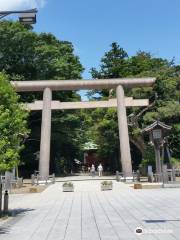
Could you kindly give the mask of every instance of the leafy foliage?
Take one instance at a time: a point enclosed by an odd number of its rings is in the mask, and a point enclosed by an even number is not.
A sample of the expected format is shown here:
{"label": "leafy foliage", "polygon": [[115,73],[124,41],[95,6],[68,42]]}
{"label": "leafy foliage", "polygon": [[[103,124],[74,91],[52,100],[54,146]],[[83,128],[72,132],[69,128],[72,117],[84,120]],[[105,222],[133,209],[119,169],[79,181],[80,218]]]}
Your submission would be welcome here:
{"label": "leafy foliage", "polygon": [[62,186],[65,187],[73,187],[75,185],[71,182],[65,182],[65,184],[64,182]]}
{"label": "leafy foliage", "polygon": [[26,127],[27,123],[26,121],[28,113],[24,110],[22,105],[18,102],[19,98],[10,84],[5,74],[0,73],[0,171],[2,172],[8,170],[10,170],[18,165],[20,161],[20,152],[23,146],[22,143],[22,137],[28,134],[28,131]]}
{"label": "leafy foliage", "polygon": [[7,74],[10,74],[11,78],[18,78],[18,76],[22,79],[26,80],[47,79],[64,79],[79,78],[82,76],[80,74],[83,69],[78,57],[73,54],[73,47],[71,43],[66,41],[59,41],[51,34],[42,33],[38,34],[18,22],[1,21],[0,26],[0,69],[5,70]]}

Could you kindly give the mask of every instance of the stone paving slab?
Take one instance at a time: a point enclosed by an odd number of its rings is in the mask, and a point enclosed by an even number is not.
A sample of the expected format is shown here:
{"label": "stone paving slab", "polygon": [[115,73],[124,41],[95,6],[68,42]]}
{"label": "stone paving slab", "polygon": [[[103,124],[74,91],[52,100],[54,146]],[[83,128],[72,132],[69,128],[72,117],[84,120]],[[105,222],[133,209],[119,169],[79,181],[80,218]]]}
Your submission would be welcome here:
{"label": "stone paving slab", "polygon": [[[0,240],[134,240],[138,239],[143,240],[174,240],[180,239],[180,191],[177,189],[160,189],[134,190],[127,185],[119,182],[113,182],[113,191],[100,191],[100,180],[92,181],[88,181],[78,181],[74,182],[75,186],[75,192],[62,193],[62,181],[50,186],[43,193],[10,195],[10,208],[14,210],[17,216],[5,223],[0,222]],[[135,229],[140,226],[146,233],[142,235],[135,235]],[[164,233],[158,233],[158,231],[164,231]]]}

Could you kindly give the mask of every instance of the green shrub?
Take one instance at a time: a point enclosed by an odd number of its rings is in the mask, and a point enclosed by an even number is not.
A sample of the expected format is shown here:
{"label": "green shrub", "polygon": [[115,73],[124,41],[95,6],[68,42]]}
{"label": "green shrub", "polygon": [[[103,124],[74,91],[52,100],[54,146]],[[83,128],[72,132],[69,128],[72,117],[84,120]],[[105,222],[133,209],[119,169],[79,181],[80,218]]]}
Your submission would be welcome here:
{"label": "green shrub", "polygon": [[63,187],[73,187],[74,186],[72,182],[65,182],[64,184],[63,182]]}

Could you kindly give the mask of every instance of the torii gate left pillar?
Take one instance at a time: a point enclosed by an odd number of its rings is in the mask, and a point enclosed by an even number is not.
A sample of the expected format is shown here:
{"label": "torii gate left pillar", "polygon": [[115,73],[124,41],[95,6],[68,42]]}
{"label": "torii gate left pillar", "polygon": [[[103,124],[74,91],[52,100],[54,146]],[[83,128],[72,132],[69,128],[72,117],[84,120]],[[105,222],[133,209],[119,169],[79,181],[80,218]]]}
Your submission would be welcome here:
{"label": "torii gate left pillar", "polygon": [[42,116],[41,133],[40,152],[39,171],[41,176],[46,177],[50,176],[49,175],[50,157],[50,150],[51,132],[51,106],[52,96],[52,92],[50,88],[45,88],[43,94],[43,105]]}

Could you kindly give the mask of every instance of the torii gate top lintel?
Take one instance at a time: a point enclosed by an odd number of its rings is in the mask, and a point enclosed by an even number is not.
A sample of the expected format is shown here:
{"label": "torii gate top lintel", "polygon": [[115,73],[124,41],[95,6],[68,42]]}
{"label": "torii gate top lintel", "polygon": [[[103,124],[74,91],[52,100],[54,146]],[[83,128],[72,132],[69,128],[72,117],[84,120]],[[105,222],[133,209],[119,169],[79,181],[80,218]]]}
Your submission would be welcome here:
{"label": "torii gate top lintel", "polygon": [[124,87],[129,88],[145,86],[152,86],[155,82],[156,78],[122,78],[120,79],[108,79],[88,80],[50,80],[30,81],[12,81],[11,83],[15,88],[17,92],[39,91],[43,91],[45,88],[49,88],[53,91],[66,90],[77,90],[104,89],[111,89],[115,88],[119,85],[121,85]]}

